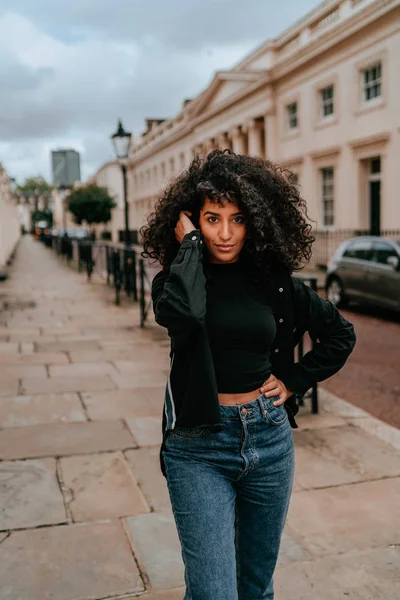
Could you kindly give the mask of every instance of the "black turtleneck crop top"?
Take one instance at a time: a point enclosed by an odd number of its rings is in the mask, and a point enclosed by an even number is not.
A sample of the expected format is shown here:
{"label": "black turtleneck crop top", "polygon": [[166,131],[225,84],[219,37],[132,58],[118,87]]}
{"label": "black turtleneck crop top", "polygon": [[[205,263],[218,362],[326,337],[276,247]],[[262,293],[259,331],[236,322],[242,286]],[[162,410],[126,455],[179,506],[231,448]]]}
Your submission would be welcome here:
{"label": "black turtleneck crop top", "polygon": [[257,390],[271,374],[270,351],[276,332],[275,318],[265,296],[251,277],[244,263],[240,260],[230,264],[216,264],[208,263],[203,266],[207,281],[206,325],[217,383],[218,393],[242,393]]}

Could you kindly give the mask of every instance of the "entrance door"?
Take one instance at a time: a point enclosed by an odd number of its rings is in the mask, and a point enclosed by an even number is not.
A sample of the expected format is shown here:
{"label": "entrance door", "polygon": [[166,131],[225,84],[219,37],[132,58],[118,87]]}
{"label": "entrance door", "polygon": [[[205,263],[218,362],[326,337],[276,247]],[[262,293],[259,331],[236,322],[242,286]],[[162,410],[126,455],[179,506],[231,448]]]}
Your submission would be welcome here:
{"label": "entrance door", "polygon": [[369,212],[370,218],[369,229],[371,235],[380,235],[381,219],[381,157],[376,157],[369,160],[369,174],[368,178],[369,194]]}
{"label": "entrance door", "polygon": [[370,235],[380,235],[380,227],[381,205],[381,180],[369,181],[370,208]]}

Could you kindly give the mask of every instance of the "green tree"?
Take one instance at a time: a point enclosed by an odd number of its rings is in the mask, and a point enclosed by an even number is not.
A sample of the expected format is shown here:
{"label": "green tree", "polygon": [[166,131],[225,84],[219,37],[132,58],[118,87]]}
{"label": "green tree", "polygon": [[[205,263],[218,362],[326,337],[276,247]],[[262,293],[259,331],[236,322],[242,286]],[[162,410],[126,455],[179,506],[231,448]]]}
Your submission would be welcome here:
{"label": "green tree", "polygon": [[23,185],[17,186],[16,193],[27,201],[32,203],[36,212],[38,211],[39,200],[42,201],[44,208],[48,208],[48,204],[53,188],[41,175],[32,177],[26,179]]}
{"label": "green tree", "polygon": [[69,211],[73,214],[74,221],[79,225],[85,222],[90,226],[96,223],[108,223],[111,219],[112,209],[117,205],[111,196],[110,196],[106,187],[101,187],[94,184],[90,184],[76,189],[67,197],[68,207]]}

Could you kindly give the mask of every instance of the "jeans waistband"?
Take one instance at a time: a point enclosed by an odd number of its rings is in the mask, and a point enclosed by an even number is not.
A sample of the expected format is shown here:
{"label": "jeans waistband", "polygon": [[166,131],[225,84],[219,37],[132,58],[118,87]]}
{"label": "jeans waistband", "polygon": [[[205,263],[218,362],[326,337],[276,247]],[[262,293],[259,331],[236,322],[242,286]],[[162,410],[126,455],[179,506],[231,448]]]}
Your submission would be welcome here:
{"label": "jeans waistband", "polygon": [[219,406],[222,417],[231,417],[238,416],[239,412],[244,408],[248,410],[254,408],[260,409],[261,413],[263,412],[265,406],[279,399],[279,397],[275,396],[267,398],[262,394],[261,394],[253,400],[249,402],[243,404],[233,405],[224,405],[220,404]]}

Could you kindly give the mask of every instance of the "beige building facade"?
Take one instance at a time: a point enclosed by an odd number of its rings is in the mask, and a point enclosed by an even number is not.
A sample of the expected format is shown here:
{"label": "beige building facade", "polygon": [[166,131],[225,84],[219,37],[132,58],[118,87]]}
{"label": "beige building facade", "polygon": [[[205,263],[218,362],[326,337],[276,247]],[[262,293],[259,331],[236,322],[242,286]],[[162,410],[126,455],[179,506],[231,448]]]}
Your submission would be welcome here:
{"label": "beige building facade", "polygon": [[348,236],[353,231],[363,230],[373,233],[400,229],[400,207],[398,198],[400,143],[400,113],[398,101],[400,94],[400,0],[327,0],[275,40],[268,41],[229,71],[217,73],[208,88],[196,98],[184,102],[180,113],[170,120],[147,120],[147,131],[132,144],[128,174],[128,188],[130,208],[130,228],[138,230],[162,190],[173,177],[186,168],[195,153],[203,155],[215,148],[229,148],[234,151],[268,159],[290,169],[296,176],[318,239],[329,236],[337,247],[341,234]]}
{"label": "beige building facade", "polygon": [[20,217],[16,198],[12,189],[12,183],[5,169],[0,165],[0,274],[5,272],[5,267],[18,242],[21,232],[21,228]]}

